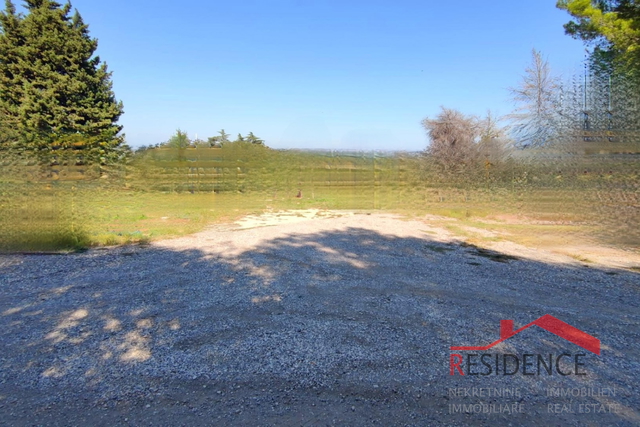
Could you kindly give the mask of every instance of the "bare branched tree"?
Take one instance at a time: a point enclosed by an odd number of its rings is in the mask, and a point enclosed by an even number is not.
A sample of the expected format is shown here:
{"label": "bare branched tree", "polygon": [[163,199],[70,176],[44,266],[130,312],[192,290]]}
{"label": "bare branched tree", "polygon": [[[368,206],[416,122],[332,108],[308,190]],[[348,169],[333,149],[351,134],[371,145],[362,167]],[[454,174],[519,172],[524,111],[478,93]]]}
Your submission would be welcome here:
{"label": "bare branched tree", "polygon": [[479,126],[477,118],[465,115],[457,110],[442,107],[440,114],[434,119],[425,118],[422,122],[423,126],[427,132],[430,142],[427,152],[446,172],[458,172],[464,169],[477,158],[477,146],[476,142],[479,132]]}
{"label": "bare branched tree", "polygon": [[558,114],[560,82],[559,78],[553,75],[547,60],[543,58],[540,52],[533,48],[532,55],[532,62],[526,69],[521,83],[518,87],[509,89],[517,106],[517,110],[508,117],[512,122],[513,137],[520,146],[543,146],[553,141],[558,134],[559,120]]}

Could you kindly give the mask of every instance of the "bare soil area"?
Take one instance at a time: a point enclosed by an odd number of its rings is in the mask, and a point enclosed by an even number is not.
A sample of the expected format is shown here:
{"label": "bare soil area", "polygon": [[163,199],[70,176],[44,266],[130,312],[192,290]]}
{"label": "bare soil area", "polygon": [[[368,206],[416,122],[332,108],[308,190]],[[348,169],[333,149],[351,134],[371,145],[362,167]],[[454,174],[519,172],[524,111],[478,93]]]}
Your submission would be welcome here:
{"label": "bare soil area", "polygon": [[[7,425],[404,425],[640,425],[640,258],[637,253],[599,247],[573,247],[569,253],[531,248],[502,240],[478,248],[440,226],[441,218],[427,217],[408,220],[389,214],[308,210],[250,216],[234,224],[214,226],[198,234],[148,245],[96,249],[69,255],[0,255],[0,424]],[[560,369],[525,375],[522,368],[512,375],[486,371],[485,365],[450,346],[484,346],[500,339],[500,320],[512,319],[515,330],[548,314],[600,340],[599,355],[535,325],[479,354],[490,353],[490,361],[510,353],[523,360],[524,354],[569,355]],[[449,364],[453,353],[464,355],[463,376]],[[590,251],[588,263],[573,253]],[[478,363],[467,372],[468,360]]]}

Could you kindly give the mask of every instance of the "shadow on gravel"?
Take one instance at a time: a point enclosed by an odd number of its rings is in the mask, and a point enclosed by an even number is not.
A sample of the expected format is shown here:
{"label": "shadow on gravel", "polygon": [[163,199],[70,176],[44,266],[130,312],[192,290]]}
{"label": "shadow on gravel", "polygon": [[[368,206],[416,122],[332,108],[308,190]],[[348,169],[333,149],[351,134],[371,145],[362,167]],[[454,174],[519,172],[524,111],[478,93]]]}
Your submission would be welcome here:
{"label": "shadow on gravel", "polygon": [[[123,247],[62,256],[0,256],[0,419],[11,425],[42,423],[53,425],[81,424],[183,425],[228,423],[257,425],[370,424],[399,425],[478,424],[488,423],[545,424],[586,423],[632,425],[640,423],[637,382],[640,377],[639,304],[640,275],[629,271],[545,264],[470,247],[412,238],[394,238],[366,229],[354,228],[274,239],[237,256],[225,256],[225,249],[173,251],[152,247]],[[500,319],[513,319],[516,329],[548,313],[600,339],[603,353],[596,355],[539,328],[531,328],[486,352],[494,354],[582,354],[584,375],[522,375],[450,375],[450,354],[450,346],[486,345],[500,338]]]}

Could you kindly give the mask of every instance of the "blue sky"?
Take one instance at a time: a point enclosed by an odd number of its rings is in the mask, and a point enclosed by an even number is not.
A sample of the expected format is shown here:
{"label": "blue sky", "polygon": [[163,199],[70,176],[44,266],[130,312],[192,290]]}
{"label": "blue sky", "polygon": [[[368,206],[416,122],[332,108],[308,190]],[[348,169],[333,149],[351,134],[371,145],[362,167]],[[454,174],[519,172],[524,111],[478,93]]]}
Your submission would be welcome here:
{"label": "blue sky", "polygon": [[177,128],[202,138],[215,135],[221,128],[232,134],[253,132],[275,148],[389,149],[420,150],[428,143],[419,121],[438,112],[441,105],[481,116],[489,109],[501,115],[513,110],[507,89],[519,81],[535,47],[547,57],[555,72],[567,76],[579,69],[584,53],[582,43],[564,35],[562,26],[570,16],[555,7],[556,0],[507,1],[430,1],[376,0],[308,1],[300,0],[228,1],[194,0],[189,2],[126,0],[76,0],[71,2],[89,25],[91,35],[99,39],[98,54],[112,69],[115,95],[124,102],[125,113],[121,120],[129,145],[134,147],[166,141]]}

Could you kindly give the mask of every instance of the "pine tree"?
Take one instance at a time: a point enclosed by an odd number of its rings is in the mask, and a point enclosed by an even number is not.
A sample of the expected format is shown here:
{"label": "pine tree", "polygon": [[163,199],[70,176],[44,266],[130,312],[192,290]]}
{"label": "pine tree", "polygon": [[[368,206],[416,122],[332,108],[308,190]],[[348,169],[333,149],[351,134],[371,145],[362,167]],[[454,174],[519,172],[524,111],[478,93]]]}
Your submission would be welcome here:
{"label": "pine tree", "polygon": [[219,148],[230,142],[229,137],[230,135],[225,132],[223,128],[219,132],[219,134],[221,135],[208,138],[208,141],[211,147],[214,147]]}
{"label": "pine tree", "polygon": [[249,142],[253,144],[264,145],[264,140],[262,140],[256,136],[251,132],[247,135],[246,140]]}
{"label": "pine tree", "polygon": [[192,142],[189,138],[187,132],[182,131],[181,129],[177,129],[176,132],[165,144],[167,147],[171,148],[185,150],[183,149],[189,148]]}
{"label": "pine tree", "polygon": [[231,135],[226,133],[224,129],[221,129],[219,132],[219,142],[223,145],[230,142],[229,138]]}
{"label": "pine tree", "polygon": [[27,15],[18,14],[11,0],[6,0],[6,9],[0,16],[0,114],[4,127],[10,127],[19,133],[19,144],[27,149],[42,152],[49,152],[60,149],[82,149],[83,156],[104,162],[116,157],[123,144],[123,136],[119,135],[122,128],[116,123],[123,112],[122,103],[117,101],[112,90],[111,74],[98,56],[93,56],[99,43],[90,37],[88,29],[77,10],[71,16],[71,3],[63,5],[51,0],[25,0]]}
{"label": "pine tree", "polygon": [[[640,80],[640,2],[633,0],[602,0],[596,1],[574,0],[558,0],[557,7],[566,10],[572,16],[573,20],[564,25],[565,33],[596,47],[592,55],[595,60],[605,60],[613,63],[619,72],[633,79],[637,85]],[[606,57],[599,56],[603,53],[607,54]]]}

